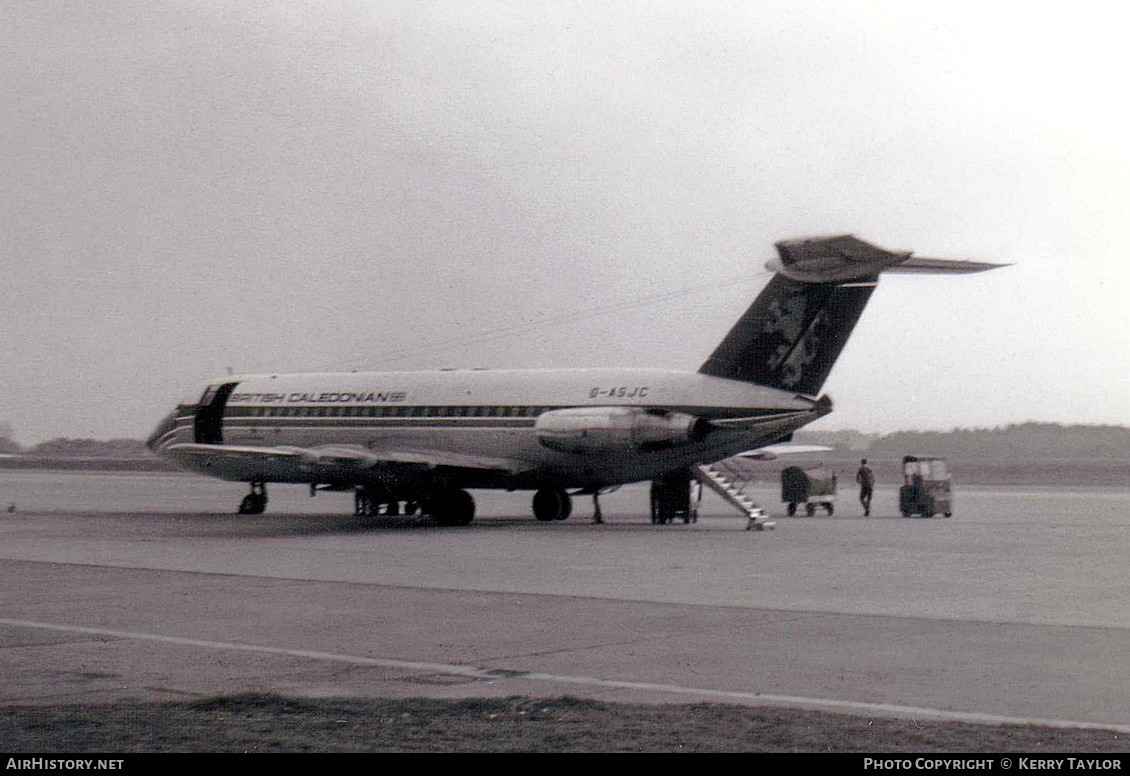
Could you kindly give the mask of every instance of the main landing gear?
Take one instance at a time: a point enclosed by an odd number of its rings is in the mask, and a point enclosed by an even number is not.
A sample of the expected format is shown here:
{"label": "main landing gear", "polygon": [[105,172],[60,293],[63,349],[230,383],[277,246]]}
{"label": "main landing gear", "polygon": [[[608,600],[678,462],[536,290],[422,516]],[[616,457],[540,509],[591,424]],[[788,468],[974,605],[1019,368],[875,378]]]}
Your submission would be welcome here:
{"label": "main landing gear", "polygon": [[468,525],[474,520],[475,506],[473,498],[467,491],[459,489],[447,489],[433,492],[423,504],[424,513],[430,516],[440,526],[463,526]]}
{"label": "main landing gear", "polygon": [[250,493],[244,497],[239,506],[238,511],[239,514],[262,514],[265,510],[268,500],[265,483],[254,481],[250,483]]}
{"label": "main landing gear", "polygon": [[401,507],[401,501],[390,496],[386,493],[366,487],[358,487],[355,491],[355,516],[364,517],[385,516],[414,515],[421,509],[416,501],[404,501]]}
{"label": "main landing gear", "polygon": [[419,512],[432,518],[440,526],[461,526],[470,524],[474,520],[475,506],[473,498],[467,491],[453,488],[438,490],[428,494],[421,502],[400,500],[387,492],[360,486],[355,492],[355,515],[360,517],[413,515]]}

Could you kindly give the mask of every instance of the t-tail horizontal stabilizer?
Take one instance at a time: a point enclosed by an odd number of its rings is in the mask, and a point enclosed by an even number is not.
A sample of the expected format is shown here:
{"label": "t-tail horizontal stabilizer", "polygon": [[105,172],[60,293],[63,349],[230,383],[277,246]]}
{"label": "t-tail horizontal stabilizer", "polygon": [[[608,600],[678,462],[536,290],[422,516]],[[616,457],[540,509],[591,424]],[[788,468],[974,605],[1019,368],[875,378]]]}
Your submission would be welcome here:
{"label": "t-tail horizontal stabilizer", "polygon": [[912,252],[890,252],[848,235],[830,237],[782,241],[776,244],[779,256],[766,265],[777,273],[700,369],[703,374],[753,383],[807,395],[817,395],[844,346],[883,272],[946,274],[978,272],[1005,265],[912,257]]}
{"label": "t-tail horizontal stabilizer", "polygon": [[880,272],[902,273],[963,274],[984,271],[1006,265],[981,262],[913,257],[912,251],[887,251],[848,234],[834,237],[787,240],[776,243],[779,258],[766,263],[768,268],[797,281],[812,283],[823,283],[876,278]]}

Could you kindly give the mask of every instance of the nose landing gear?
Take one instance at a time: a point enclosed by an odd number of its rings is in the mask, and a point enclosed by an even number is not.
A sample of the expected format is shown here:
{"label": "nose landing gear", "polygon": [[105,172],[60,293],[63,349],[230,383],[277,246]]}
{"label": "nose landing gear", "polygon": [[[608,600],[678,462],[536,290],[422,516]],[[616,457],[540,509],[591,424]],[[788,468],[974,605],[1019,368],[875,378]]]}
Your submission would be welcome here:
{"label": "nose landing gear", "polygon": [[265,482],[250,482],[250,492],[241,502],[238,509],[238,514],[262,514],[265,510],[268,500]]}

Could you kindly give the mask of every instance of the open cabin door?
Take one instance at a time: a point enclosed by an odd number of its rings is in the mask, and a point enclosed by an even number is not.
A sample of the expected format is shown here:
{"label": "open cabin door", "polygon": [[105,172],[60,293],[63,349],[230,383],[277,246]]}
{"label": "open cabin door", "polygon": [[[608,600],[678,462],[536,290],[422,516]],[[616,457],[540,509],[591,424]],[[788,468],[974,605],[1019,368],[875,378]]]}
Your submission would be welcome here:
{"label": "open cabin door", "polygon": [[194,434],[195,442],[199,444],[223,444],[222,429],[223,416],[226,404],[238,382],[220,384],[211,385],[206,389],[199,402],[194,423]]}

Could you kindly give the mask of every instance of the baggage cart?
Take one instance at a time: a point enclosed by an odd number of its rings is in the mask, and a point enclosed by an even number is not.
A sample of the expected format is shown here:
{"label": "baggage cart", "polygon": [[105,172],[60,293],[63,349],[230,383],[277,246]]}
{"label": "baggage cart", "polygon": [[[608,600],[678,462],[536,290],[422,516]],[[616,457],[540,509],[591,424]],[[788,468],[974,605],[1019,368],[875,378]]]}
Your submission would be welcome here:
{"label": "baggage cart", "polygon": [[781,474],[782,494],[782,501],[787,504],[787,514],[791,516],[795,515],[799,506],[803,505],[805,512],[808,516],[814,516],[818,507],[824,508],[829,516],[834,514],[834,506],[837,481],[835,473],[825,466],[807,467],[794,466],[783,469]]}

